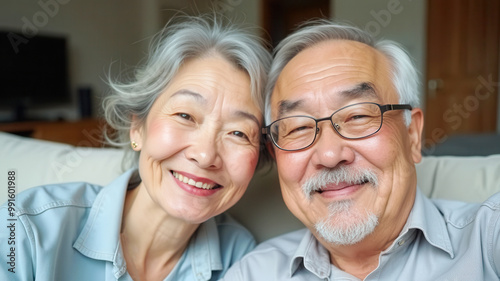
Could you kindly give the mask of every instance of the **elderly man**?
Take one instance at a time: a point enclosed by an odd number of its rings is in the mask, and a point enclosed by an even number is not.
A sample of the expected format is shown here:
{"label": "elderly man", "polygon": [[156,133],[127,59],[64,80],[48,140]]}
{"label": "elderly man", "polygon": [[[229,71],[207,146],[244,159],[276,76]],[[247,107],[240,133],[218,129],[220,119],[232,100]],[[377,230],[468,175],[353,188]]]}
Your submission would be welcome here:
{"label": "elderly man", "polygon": [[370,35],[359,29],[326,21],[320,21],[304,27],[288,37],[278,45],[270,76],[267,100],[267,125],[265,132],[273,144],[270,149],[276,159],[283,199],[290,210],[307,228],[286,234],[263,243],[230,269],[224,279],[229,281],[246,280],[453,280],[500,280],[500,194],[495,195],[481,205],[429,200],[418,190],[415,166],[421,159],[421,143],[423,123],[423,112],[418,106],[418,76],[409,57],[396,43],[388,41],[375,41]]}

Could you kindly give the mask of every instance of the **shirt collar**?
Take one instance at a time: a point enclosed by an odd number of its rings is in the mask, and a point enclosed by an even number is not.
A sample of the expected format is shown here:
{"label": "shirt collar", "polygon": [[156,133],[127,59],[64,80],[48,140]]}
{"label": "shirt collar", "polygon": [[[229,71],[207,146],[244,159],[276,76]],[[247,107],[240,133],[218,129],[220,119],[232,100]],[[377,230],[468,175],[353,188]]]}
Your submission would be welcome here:
{"label": "shirt collar", "polygon": [[[89,258],[113,262],[114,268],[114,274],[117,279],[126,272],[126,266],[119,237],[120,237],[122,214],[128,185],[136,170],[130,169],[100,191],[93,204],[88,218],[79,236],[73,246],[76,249]],[[191,240],[188,250],[191,262],[193,267],[194,275],[202,277],[200,280],[210,280],[213,270],[223,270],[222,258],[218,232],[216,223],[214,218],[212,218],[201,224]]]}
{"label": "shirt collar", "polygon": [[202,277],[198,280],[210,280],[212,275],[212,271],[218,270],[222,270],[223,266],[219,237],[216,223],[214,218],[212,218],[201,224],[190,242],[189,251],[189,255],[194,273],[195,277]]}
{"label": "shirt collar", "polygon": [[451,242],[444,218],[432,201],[428,198],[417,188],[414,205],[401,234],[399,237],[402,237],[408,233],[413,229],[421,230],[425,238],[431,245],[440,249],[446,252],[453,258],[454,254]]}
{"label": "shirt collar", "polygon": [[[446,252],[453,258],[454,254],[449,235],[447,230],[445,221],[439,211],[429,198],[428,198],[417,188],[414,205],[401,234],[398,239],[407,235],[411,235],[411,230],[418,229],[422,231],[427,241],[432,245]],[[299,268],[302,265],[320,278],[326,278],[330,275],[331,267],[329,254],[327,249],[322,246],[309,230],[307,230],[290,262],[290,279]],[[395,241],[395,245],[399,241]]]}
{"label": "shirt collar", "polygon": [[330,274],[331,268],[329,253],[327,249],[322,246],[309,230],[307,230],[292,258],[290,263],[290,267],[289,278],[291,278],[301,265],[314,274],[323,279],[327,278]]}
{"label": "shirt collar", "polygon": [[82,229],[79,236],[73,246],[76,249],[84,255],[92,259],[103,260],[113,262],[114,266],[115,274],[117,278],[125,272],[126,268],[119,238],[120,237],[121,223],[124,203],[127,190],[128,184],[135,171],[136,170],[132,169],[127,171],[101,190],[97,196],[91,208],[89,216]]}

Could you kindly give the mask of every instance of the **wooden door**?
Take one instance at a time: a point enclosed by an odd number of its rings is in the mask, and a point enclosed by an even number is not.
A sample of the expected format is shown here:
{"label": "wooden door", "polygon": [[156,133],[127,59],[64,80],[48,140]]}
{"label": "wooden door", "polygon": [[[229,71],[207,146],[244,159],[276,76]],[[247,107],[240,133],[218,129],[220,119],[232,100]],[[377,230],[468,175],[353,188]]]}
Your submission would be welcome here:
{"label": "wooden door", "polygon": [[307,20],[315,18],[329,18],[330,10],[330,0],[310,0],[306,1],[300,0],[262,0],[263,18],[263,24],[262,25],[268,34],[272,45],[275,46],[300,24]]}
{"label": "wooden door", "polygon": [[427,80],[425,132],[424,148],[443,142],[450,136],[456,134],[482,133],[495,132],[496,128],[499,82],[498,84],[499,54],[500,0],[428,0],[427,55],[427,65],[426,76]]}

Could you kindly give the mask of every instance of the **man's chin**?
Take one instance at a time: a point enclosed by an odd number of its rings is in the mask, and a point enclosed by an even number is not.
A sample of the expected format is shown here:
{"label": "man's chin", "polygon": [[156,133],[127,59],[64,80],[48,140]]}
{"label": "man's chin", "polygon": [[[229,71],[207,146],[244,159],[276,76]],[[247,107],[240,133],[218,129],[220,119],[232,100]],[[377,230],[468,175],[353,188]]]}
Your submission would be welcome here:
{"label": "man's chin", "polygon": [[378,218],[375,214],[367,212],[360,212],[356,210],[351,210],[350,206],[343,205],[345,206],[339,208],[348,208],[343,210],[339,210],[335,213],[330,212],[329,216],[315,224],[316,233],[324,240],[328,243],[339,245],[353,245],[361,241],[373,232],[378,224]]}

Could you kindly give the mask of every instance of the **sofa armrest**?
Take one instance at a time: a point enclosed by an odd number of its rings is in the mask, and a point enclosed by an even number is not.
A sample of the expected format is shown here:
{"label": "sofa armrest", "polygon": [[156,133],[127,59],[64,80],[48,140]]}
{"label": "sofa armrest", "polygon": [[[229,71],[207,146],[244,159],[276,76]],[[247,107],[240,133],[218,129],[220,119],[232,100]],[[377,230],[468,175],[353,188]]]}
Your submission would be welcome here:
{"label": "sofa armrest", "polygon": [[[18,193],[30,187],[47,184],[77,181],[86,181],[91,183],[104,185],[110,182],[124,171],[122,167],[123,150],[111,148],[102,148],[76,147],[71,145],[23,137],[6,133],[0,132],[0,154],[2,159],[0,162],[0,175],[5,175],[4,180],[8,170],[16,170],[17,178],[16,186]],[[0,193],[0,201],[3,203],[6,199],[6,191],[2,190]]]}

